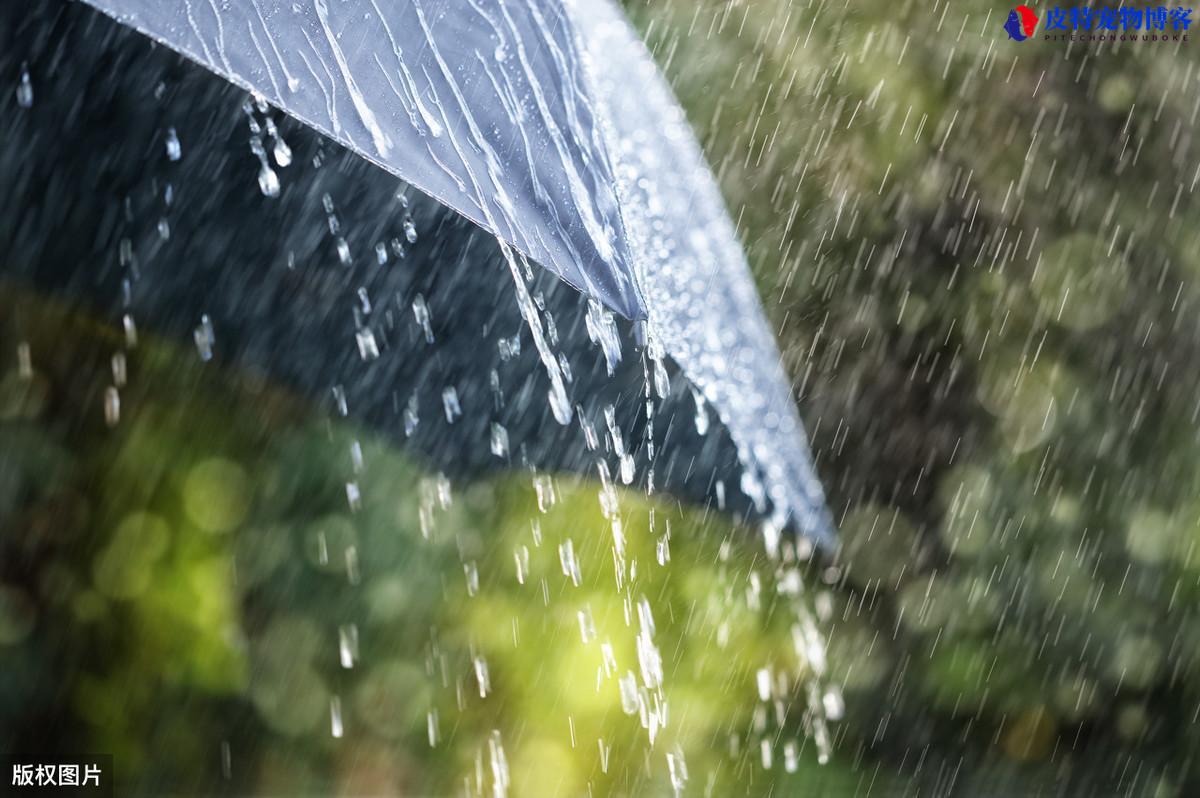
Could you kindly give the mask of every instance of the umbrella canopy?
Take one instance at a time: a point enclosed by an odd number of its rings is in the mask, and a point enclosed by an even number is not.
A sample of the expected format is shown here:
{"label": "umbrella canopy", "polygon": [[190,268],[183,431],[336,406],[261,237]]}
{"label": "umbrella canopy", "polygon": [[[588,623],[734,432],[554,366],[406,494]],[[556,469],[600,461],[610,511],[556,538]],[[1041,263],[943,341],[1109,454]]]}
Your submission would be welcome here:
{"label": "umbrella canopy", "polygon": [[[538,467],[594,468],[598,427],[619,472],[637,470],[641,481],[770,513],[772,532],[791,525],[819,540],[831,540],[830,524],[785,377],[732,226],[681,111],[622,15],[609,2],[413,3],[348,2],[199,4],[137,0],[91,0],[91,4],[261,98],[239,109],[232,89],[71,5],[51,3],[10,15],[7,72],[27,61],[52,99],[34,103],[35,85],[24,70],[15,101],[27,107],[6,136],[17,145],[2,161],[13,214],[2,237],[16,253],[6,271],[64,295],[101,301],[240,364],[263,369],[308,392],[332,395],[339,410],[397,429],[447,469],[517,459]],[[245,191],[246,145],[229,135],[244,112],[261,193]],[[132,221],[156,203],[170,207],[171,231]],[[564,427],[548,428],[528,399],[548,389],[552,414]],[[566,290],[532,271],[527,256],[583,293]],[[98,197],[124,207],[124,214],[79,210]],[[271,104],[329,138],[336,147],[270,111]],[[507,286],[479,263],[505,267],[514,278]],[[656,385],[657,410],[631,385]],[[82,269],[103,252],[117,261],[110,268]],[[363,159],[420,190],[405,191]],[[707,430],[707,404],[722,422]],[[66,225],[78,233],[65,240],[52,237]],[[697,389],[671,378],[677,366]],[[520,453],[506,451],[508,439],[524,442]],[[384,268],[403,253],[406,269]],[[624,465],[635,451],[643,455],[635,469]],[[207,155],[183,155],[197,141]],[[725,477],[740,474],[726,497]],[[316,265],[336,258],[338,271]],[[636,358],[633,342],[650,345]]]}

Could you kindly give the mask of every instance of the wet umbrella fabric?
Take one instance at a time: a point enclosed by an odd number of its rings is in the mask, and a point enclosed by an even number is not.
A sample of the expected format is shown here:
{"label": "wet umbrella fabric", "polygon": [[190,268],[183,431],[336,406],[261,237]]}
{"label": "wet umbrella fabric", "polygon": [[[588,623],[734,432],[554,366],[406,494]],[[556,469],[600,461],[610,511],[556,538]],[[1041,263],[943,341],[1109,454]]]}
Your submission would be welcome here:
{"label": "wet umbrella fabric", "polygon": [[[507,458],[538,466],[593,470],[598,459],[586,444],[606,422],[624,430],[630,446],[660,452],[639,479],[700,498],[723,493],[721,482],[741,472],[742,503],[824,540],[831,529],[778,357],[727,215],[681,112],[618,10],[606,3],[444,4],[313,3],[188,4],[101,0],[92,4],[264,98],[345,147],[335,147],[279,116],[270,122],[297,152],[277,200],[245,191],[246,146],[229,135],[239,124],[236,91],[72,6],[54,6],[35,20],[9,13],[9,70],[28,58],[51,92],[83,90],[57,103],[37,103],[15,125],[29,149],[46,146],[38,122],[61,131],[53,158],[4,158],[15,216],[3,238],[32,256],[11,261],[7,270],[62,295],[118,297],[159,330],[191,336],[201,315],[217,326],[218,354],[231,362],[263,369],[310,394],[340,393],[354,415],[405,435],[440,466],[461,470],[495,462],[462,441],[495,438],[497,428],[523,446]],[[169,239],[103,218],[89,240],[40,242],[48,229],[79,223],[86,194],[105,194],[95,173],[123,176],[111,193],[127,208],[159,202],[164,182],[174,186],[175,232]],[[655,420],[638,390],[654,363],[632,355],[630,325],[611,318],[596,301],[624,316],[646,319],[652,346],[661,346],[705,396],[724,424],[703,436],[693,421],[706,413],[680,379],[672,380]],[[141,260],[148,287],[127,289],[129,263],[82,275],[77,259],[116,252],[123,237]],[[560,428],[529,408],[532,396],[541,406],[560,360],[559,376],[581,423]],[[161,147],[167,129],[201,152],[149,169],[145,141]],[[407,270],[380,268],[373,251],[390,238],[407,259]],[[582,297],[532,273],[522,253],[584,292]],[[395,184],[363,157],[440,201],[409,192],[396,201]],[[523,318],[529,325],[524,352],[495,345],[501,334],[517,337]],[[336,218],[356,220],[337,235],[313,230]],[[491,262],[518,278],[507,283],[479,265]],[[425,346],[424,358],[377,356]],[[272,115],[250,106],[251,130]],[[280,275],[246,267],[269,263]],[[315,264],[341,260],[340,272]]]}

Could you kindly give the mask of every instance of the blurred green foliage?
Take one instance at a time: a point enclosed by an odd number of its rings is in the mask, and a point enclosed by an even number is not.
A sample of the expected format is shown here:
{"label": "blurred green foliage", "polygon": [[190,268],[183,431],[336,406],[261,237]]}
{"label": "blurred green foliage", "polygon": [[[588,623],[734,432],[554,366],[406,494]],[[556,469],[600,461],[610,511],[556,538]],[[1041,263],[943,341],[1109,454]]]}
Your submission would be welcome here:
{"label": "blurred green foliage", "polygon": [[[19,308],[0,311],[0,344],[5,352],[0,471],[4,478],[1,639],[9,676],[0,695],[1,747],[50,755],[88,749],[114,753],[122,794],[490,794],[500,785],[515,795],[662,794],[685,784],[712,795],[817,785],[849,795],[865,780],[855,769],[819,765],[810,706],[824,665],[811,648],[820,638],[801,600],[799,564],[766,562],[756,539],[722,517],[581,479],[518,471],[461,486],[420,468],[383,440],[318,415],[251,377],[226,373],[144,333],[131,350],[117,334],[25,294]],[[114,412],[107,388],[120,373],[120,408]]]}

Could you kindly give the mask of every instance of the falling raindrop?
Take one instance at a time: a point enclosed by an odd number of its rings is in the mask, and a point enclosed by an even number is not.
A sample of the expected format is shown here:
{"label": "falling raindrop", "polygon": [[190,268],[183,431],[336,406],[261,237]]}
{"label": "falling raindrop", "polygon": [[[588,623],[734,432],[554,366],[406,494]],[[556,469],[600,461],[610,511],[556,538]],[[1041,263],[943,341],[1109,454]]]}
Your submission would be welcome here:
{"label": "falling raindrop", "polygon": [[24,108],[29,108],[33,106],[34,94],[31,79],[27,66],[23,63],[18,86],[16,92],[16,98],[19,105]]}
{"label": "falling raindrop", "polygon": [[549,405],[556,420],[561,424],[565,426],[571,422],[573,415],[573,411],[570,400],[560,383],[551,388],[548,394]]}
{"label": "falling raindrop", "polygon": [[31,349],[28,342],[22,342],[17,345],[18,369],[18,373],[21,378],[25,380],[30,380],[33,376]]}
{"label": "falling raindrop", "polygon": [[493,455],[499,458],[507,458],[509,453],[509,438],[507,430],[500,424],[493,422],[491,425],[491,451]]}
{"label": "falling raindrop", "polygon": [[169,127],[166,134],[165,145],[166,154],[169,161],[176,162],[180,160],[182,156],[182,150],[181,143],[176,130],[174,127]]}
{"label": "falling raindrop", "polygon": [[529,548],[523,545],[514,551],[514,558],[516,569],[516,573],[518,584],[524,585],[529,571]]}
{"label": "falling raindrop", "polygon": [[695,423],[696,430],[698,435],[703,436],[707,434],[710,425],[710,421],[706,405],[706,401],[702,392],[696,389],[692,389],[692,394],[696,408]]}
{"label": "falling raindrop", "polygon": [[515,357],[519,356],[521,349],[519,334],[508,338],[501,337],[498,342],[498,350],[502,360],[507,361]]}
{"label": "falling raindrop", "polygon": [[434,336],[431,324],[431,318],[429,308],[423,295],[417,294],[412,304],[412,309],[416,322],[422,329],[426,343],[430,344],[434,343]]}
{"label": "falling raindrop", "polygon": [[439,731],[438,712],[434,709],[427,712],[427,737],[430,747],[436,747],[439,738],[438,729]]}
{"label": "falling raindrop", "polygon": [[503,798],[507,795],[510,782],[510,776],[507,758],[501,740],[501,736],[499,730],[493,730],[489,742],[489,756],[493,781],[493,798]]}
{"label": "falling raindrop", "polygon": [[344,387],[340,385],[335,385],[331,390],[337,411],[340,416],[345,417],[348,415],[348,402]]}
{"label": "falling raindrop", "polygon": [[446,419],[448,423],[454,423],[462,414],[462,409],[459,400],[457,390],[452,386],[447,386],[442,393],[443,406]]}
{"label": "falling raindrop", "polygon": [[477,563],[474,560],[463,565],[468,597],[473,597],[477,595],[479,590],[479,575]]}
{"label": "falling raindrop", "polygon": [[631,671],[627,671],[618,681],[620,698],[622,710],[626,715],[633,715],[638,713],[640,705],[637,683],[635,674]]}
{"label": "falling raindrop", "polygon": [[133,318],[130,314],[125,314],[122,319],[122,325],[125,336],[126,346],[130,348],[136,347],[138,342],[137,328]]}
{"label": "falling raindrop", "polygon": [[794,773],[798,770],[799,760],[798,748],[794,741],[788,741],[784,746],[784,765],[786,773]]}
{"label": "falling raindrop", "polygon": [[582,641],[585,645],[593,641],[596,637],[596,628],[590,605],[587,605],[584,609],[577,612],[578,619]]}
{"label": "falling raindrop", "polygon": [[120,417],[120,397],[117,388],[109,386],[105,391],[104,400],[104,413],[106,424],[110,427],[114,427],[119,423]]}
{"label": "falling raindrop", "polygon": [[672,788],[676,796],[680,796],[683,792],[688,780],[688,771],[682,750],[677,747],[667,754],[668,770]]}
{"label": "falling raindrop", "polygon": [[199,326],[194,329],[193,336],[194,342],[202,361],[207,362],[212,359],[215,340],[213,326],[208,314],[201,315],[201,321]]}
{"label": "falling raindrop", "polygon": [[258,176],[258,184],[263,195],[270,198],[278,197],[280,193],[280,183],[277,173],[268,165],[264,162],[261,166]]}
{"label": "falling raindrop", "polygon": [[490,690],[490,677],[488,663],[482,656],[476,655],[473,659],[473,666],[478,686],[480,698],[486,698]]}
{"label": "falling raindrop", "polygon": [[362,328],[356,334],[356,340],[361,359],[365,361],[371,361],[376,359],[380,356],[380,352],[376,338],[373,332],[370,328]]}
{"label": "falling raindrop", "polygon": [[568,539],[563,543],[559,545],[559,556],[562,573],[570,578],[573,585],[577,587],[581,585],[581,573],[579,561],[576,555],[572,539]]}
{"label": "falling raindrop", "polygon": [[333,738],[342,738],[344,733],[341,700],[339,696],[332,696],[330,703],[330,711],[331,733]]}
{"label": "falling raindrop", "polygon": [[273,154],[276,164],[281,168],[286,168],[292,163],[292,152],[290,148],[282,138],[277,136],[274,143]]}
{"label": "falling raindrop", "polygon": [[341,666],[345,669],[353,668],[358,656],[358,630],[354,624],[339,626],[339,659]]}
{"label": "falling raindrop", "polygon": [[120,388],[125,386],[127,379],[127,362],[124,353],[118,352],[111,357],[111,368],[115,387]]}
{"label": "falling raindrop", "polygon": [[418,406],[417,398],[414,393],[410,398],[406,405],[404,413],[404,432],[406,437],[410,437],[415,431],[419,423]]}

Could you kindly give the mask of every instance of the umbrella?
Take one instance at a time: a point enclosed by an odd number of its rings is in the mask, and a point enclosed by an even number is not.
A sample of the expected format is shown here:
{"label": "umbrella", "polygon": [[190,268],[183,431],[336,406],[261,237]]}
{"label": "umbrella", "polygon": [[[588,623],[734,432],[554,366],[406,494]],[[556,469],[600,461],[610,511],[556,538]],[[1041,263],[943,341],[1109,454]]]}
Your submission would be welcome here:
{"label": "umbrella", "polygon": [[[619,10],[609,2],[454,3],[346,1],[212,3],[88,0],[121,26],[72,2],[4,9],[2,73],[18,76],[0,167],[7,191],[0,236],[9,252],[5,274],[121,320],[194,340],[201,356],[263,371],[309,395],[327,397],[336,410],[395,433],[443,469],[467,471],[507,464],[585,470],[709,500],[769,519],[769,545],[786,525],[827,543],[833,533],[791,394],[731,222],[681,110]],[[161,43],[221,77],[221,81],[149,41]]]}

